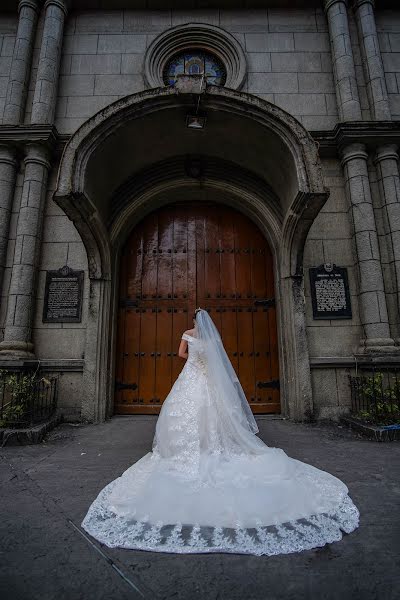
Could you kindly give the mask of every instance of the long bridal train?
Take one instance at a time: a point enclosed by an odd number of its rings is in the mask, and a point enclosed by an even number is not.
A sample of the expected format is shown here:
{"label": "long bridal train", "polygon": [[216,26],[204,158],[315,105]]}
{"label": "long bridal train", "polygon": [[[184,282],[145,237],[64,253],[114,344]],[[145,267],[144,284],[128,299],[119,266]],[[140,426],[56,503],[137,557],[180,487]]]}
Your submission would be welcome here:
{"label": "long bridal train", "polygon": [[255,435],[258,430],[237,377],[227,357],[218,333],[207,311],[198,311],[196,318],[195,337],[186,333],[181,337],[188,342],[189,355],[184,367],[163,404],[157,423],[152,450],[103,489],[91,505],[81,526],[95,538],[108,546],[162,552],[189,553],[225,552],[264,555],[297,552],[340,540],[343,532],[349,533],[358,527],[359,513],[348,494],[348,488],[341,480],[326,472],[288,456],[282,449],[270,447]]}

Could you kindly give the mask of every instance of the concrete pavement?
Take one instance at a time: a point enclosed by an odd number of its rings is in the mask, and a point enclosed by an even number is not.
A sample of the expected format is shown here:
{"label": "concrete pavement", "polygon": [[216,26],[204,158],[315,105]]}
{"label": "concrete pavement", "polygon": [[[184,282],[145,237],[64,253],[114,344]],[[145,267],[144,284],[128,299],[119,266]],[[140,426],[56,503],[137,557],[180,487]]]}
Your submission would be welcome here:
{"label": "concrete pavement", "polygon": [[360,528],[339,542],[317,549],[294,554],[271,557],[259,557],[224,554],[196,555],[175,555],[106,548],[89,537],[79,526],[90,504],[101,488],[150,450],[155,426],[155,417],[116,417],[100,425],[81,425],[63,424],[51,432],[41,445],[1,448],[1,526],[0,597],[4,600],[135,600],[140,598],[174,600],[337,600],[393,600],[400,597],[400,443],[394,442],[385,444],[366,440],[338,425],[304,425],[278,419],[264,418],[259,421],[260,435],[267,445],[281,447],[291,456],[330,472],[345,481],[361,514]]}

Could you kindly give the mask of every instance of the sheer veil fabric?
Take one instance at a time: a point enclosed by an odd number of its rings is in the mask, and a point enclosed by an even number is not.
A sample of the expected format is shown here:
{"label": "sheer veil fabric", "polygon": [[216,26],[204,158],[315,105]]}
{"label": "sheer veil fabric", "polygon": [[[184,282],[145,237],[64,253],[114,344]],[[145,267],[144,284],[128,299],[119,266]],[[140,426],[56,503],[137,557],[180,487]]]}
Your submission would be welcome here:
{"label": "sheer veil fabric", "polygon": [[188,343],[188,359],[163,404],[157,421],[152,450],[102,489],[90,506],[81,524],[88,533],[107,546],[163,552],[180,553],[228,552],[245,554],[270,555],[295,552],[320,546],[342,539],[342,532],[349,533],[358,527],[360,513],[349,496],[347,486],[338,478],[313,466],[289,457],[282,449],[268,446],[255,435],[258,429],[239,381],[226,353],[219,333],[207,312],[201,309],[197,312],[194,336],[184,332],[182,336]]}

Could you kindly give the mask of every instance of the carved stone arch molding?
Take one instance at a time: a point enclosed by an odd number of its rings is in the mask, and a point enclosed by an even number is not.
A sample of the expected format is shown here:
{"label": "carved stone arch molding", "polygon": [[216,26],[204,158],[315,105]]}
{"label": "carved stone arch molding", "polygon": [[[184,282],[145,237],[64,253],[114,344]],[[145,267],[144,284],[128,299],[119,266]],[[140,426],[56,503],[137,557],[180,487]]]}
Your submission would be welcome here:
{"label": "carved stone arch molding", "polygon": [[[86,379],[82,415],[92,421],[100,421],[112,414],[115,334],[119,250],[128,232],[146,213],[170,201],[183,190],[195,193],[208,188],[221,201],[236,207],[256,222],[268,239],[274,254],[283,408],[284,414],[301,420],[313,406],[305,318],[302,267],[304,243],[311,225],[329,195],[323,185],[322,170],[316,146],[309,134],[298,121],[276,106],[253,96],[225,88],[209,86],[201,98],[202,108],[207,114],[207,128],[200,132],[187,130],[184,115],[193,108],[191,96],[177,93],[173,88],[160,88],[139,93],[117,101],[90,118],[69,140],[62,156],[54,199],[76,225],[87,250],[91,284],[84,374]],[[207,163],[204,172],[197,177],[182,168],[184,156],[200,156]]]}

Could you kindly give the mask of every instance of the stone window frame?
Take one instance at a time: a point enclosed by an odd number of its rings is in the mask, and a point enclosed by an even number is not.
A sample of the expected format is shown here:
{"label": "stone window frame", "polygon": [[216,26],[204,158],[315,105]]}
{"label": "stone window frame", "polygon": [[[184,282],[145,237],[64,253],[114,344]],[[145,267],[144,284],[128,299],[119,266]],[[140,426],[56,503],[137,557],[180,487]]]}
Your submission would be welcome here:
{"label": "stone window frame", "polygon": [[147,85],[151,88],[165,86],[163,75],[164,69],[168,61],[175,55],[186,50],[197,48],[211,53],[218,57],[224,65],[226,72],[226,80],[223,87],[240,90],[244,83],[247,72],[247,65],[244,51],[236,38],[219,27],[200,23],[190,23],[170,28],[156,37],[147,49],[144,60],[144,74]]}

